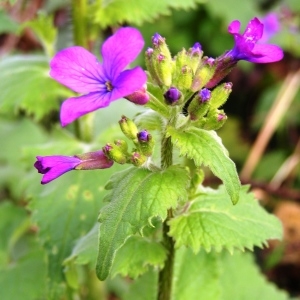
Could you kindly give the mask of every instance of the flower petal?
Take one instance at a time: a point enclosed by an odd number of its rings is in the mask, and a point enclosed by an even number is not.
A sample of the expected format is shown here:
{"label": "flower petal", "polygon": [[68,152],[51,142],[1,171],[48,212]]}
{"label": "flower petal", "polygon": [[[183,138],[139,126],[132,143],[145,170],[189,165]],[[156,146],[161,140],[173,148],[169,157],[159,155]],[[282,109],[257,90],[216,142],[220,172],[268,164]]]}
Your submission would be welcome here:
{"label": "flower petal", "polygon": [[73,46],[60,51],[54,56],[50,63],[51,70],[50,72],[50,76],[62,84],[68,87],[74,91],[80,93],[85,93],[94,92],[100,89],[106,81],[105,77],[104,79],[103,66],[99,62],[95,56],[84,48],[77,46]]}
{"label": "flower petal", "polygon": [[234,34],[239,33],[240,29],[240,25],[241,25],[240,21],[236,20],[235,20],[231,22],[228,27],[228,31],[230,34]]}
{"label": "flower petal", "polygon": [[112,81],[117,77],[122,70],[136,58],[142,49],[144,45],[144,41],[142,35],[137,29],[129,27],[125,27],[119,29],[116,33],[106,40],[103,45],[101,51],[103,58],[103,67],[105,71],[106,76]]}
{"label": "flower petal", "polygon": [[53,180],[67,172],[74,169],[80,162],[80,159],[70,156],[44,156],[46,157],[37,156],[38,161],[39,161],[45,170],[49,168],[43,176],[41,183],[44,184],[48,183]]}
{"label": "flower petal", "polygon": [[109,105],[111,101],[112,92],[105,92],[101,93],[99,92],[96,92],[78,97],[69,98],[62,103],[60,114],[61,126],[66,126],[67,125],[76,119],[86,114]]}
{"label": "flower petal", "polygon": [[264,25],[260,22],[258,18],[254,18],[248,23],[244,33],[243,35],[245,42],[250,42],[254,44],[255,43],[262,37]]}
{"label": "flower petal", "polygon": [[121,72],[120,74],[114,82],[112,82],[113,88],[111,97],[111,101],[127,96],[138,90],[145,84],[147,80],[147,76],[143,69],[139,67],[135,67],[135,68]]}
{"label": "flower petal", "polygon": [[282,59],[284,54],[281,48],[275,45],[266,45],[256,44],[252,51],[252,55],[247,60],[251,62],[258,63],[267,63],[274,62],[278,61]]}

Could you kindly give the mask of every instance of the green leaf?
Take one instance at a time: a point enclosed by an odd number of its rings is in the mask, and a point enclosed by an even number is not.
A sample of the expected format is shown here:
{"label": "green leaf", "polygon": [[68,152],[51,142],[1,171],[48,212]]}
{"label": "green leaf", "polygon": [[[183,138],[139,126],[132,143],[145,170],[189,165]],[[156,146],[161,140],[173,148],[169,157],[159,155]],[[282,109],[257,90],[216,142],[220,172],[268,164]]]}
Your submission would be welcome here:
{"label": "green leaf", "polygon": [[19,24],[17,23],[13,20],[10,17],[4,10],[0,10],[0,34],[7,33],[17,33],[19,29]]}
{"label": "green leaf", "polygon": [[103,28],[110,26],[124,23],[128,23],[134,25],[140,25],[145,22],[149,22],[152,21],[160,15],[171,15],[171,8],[180,9],[190,9],[196,7],[197,3],[202,3],[207,1],[203,0],[163,0],[165,1],[157,0],[145,0],[141,1],[131,0],[123,0],[105,1],[99,0],[94,3],[91,7],[91,12],[94,16],[95,22],[99,24]]}
{"label": "green leaf", "polygon": [[68,97],[73,95],[70,91],[50,78],[48,74],[49,70],[48,61],[46,57],[41,55],[19,55],[17,56],[9,56],[0,61],[0,91],[0,107],[1,113],[11,115],[16,113],[20,110],[24,110],[28,115],[33,115],[34,119],[41,120],[44,116],[48,114],[53,110],[59,111],[59,97]]}
{"label": "green leaf", "polygon": [[[208,254],[203,251],[201,251],[197,254],[192,253],[190,249],[182,247],[176,251],[173,280],[172,285],[173,286],[172,293],[172,300],[199,299],[212,300],[221,299],[221,290],[219,280],[221,274],[221,270],[219,260],[219,256],[215,253],[210,253]],[[243,299],[241,298],[231,298],[234,299]]]}
{"label": "green leaf", "polygon": [[151,110],[148,110],[144,112],[137,115],[134,119],[135,124],[140,128],[143,128],[149,130],[159,130],[163,127],[165,122],[164,121],[160,115],[156,112]]}
{"label": "green leaf", "polygon": [[42,44],[45,51],[48,57],[51,58],[54,54],[54,47],[56,40],[57,34],[57,30],[55,26],[54,25],[53,18],[53,14],[48,16],[41,12],[38,15],[38,17],[34,19],[23,24],[23,27],[28,27],[33,30],[33,31],[36,35]]}
{"label": "green leaf", "polygon": [[132,236],[126,240],[125,244],[117,251],[115,259],[112,266],[111,273],[111,278],[119,274],[123,276],[128,276],[132,278],[136,278],[140,275],[148,271],[150,266],[159,267],[159,268],[163,267],[165,259],[167,254],[165,248],[159,243],[151,241],[139,236]]}
{"label": "green leaf", "polygon": [[[48,254],[49,266],[48,274],[51,280],[50,293],[54,292],[55,288],[64,280],[63,273],[63,262],[70,254],[75,241],[86,234],[97,220],[97,216],[102,204],[101,200],[105,194],[104,186],[111,174],[116,170],[113,166],[112,168],[103,170],[79,171],[74,171],[64,174],[63,178],[60,178],[44,186],[41,193],[37,195],[33,195],[33,200],[30,207],[33,212],[32,218],[39,228],[38,236]],[[94,247],[97,247],[95,243]]]}
{"label": "green leaf", "polygon": [[268,282],[264,276],[261,273],[257,265],[255,264],[253,256],[249,253],[235,253],[233,256],[228,253],[223,253],[220,260],[222,269],[223,271],[221,275],[220,280],[222,291],[222,300],[242,299],[245,300],[261,299],[280,300],[288,300],[289,298],[285,292],[280,290],[272,283]]}
{"label": "green leaf", "polygon": [[103,280],[108,276],[117,250],[125,243],[126,239],[138,232],[142,232],[142,228],[150,224],[153,217],[158,217],[164,220],[167,216],[167,209],[176,207],[178,199],[186,199],[187,195],[186,188],[188,184],[188,174],[186,170],[178,166],[173,166],[164,171],[152,172],[146,169],[138,168],[130,168],[115,174],[106,188],[113,189],[107,197],[110,203],[101,210],[99,218],[100,225],[99,248],[98,258],[96,270],[99,278]]}
{"label": "green leaf", "polygon": [[246,248],[252,250],[254,246],[262,247],[268,239],[280,239],[282,236],[282,227],[280,222],[275,216],[268,213],[264,210],[254,198],[253,193],[247,193],[248,187],[244,186],[240,192],[240,200],[238,204],[233,206],[223,186],[217,190],[207,189],[196,199],[192,201],[185,212],[169,221],[170,229],[169,234],[175,239],[177,248],[183,245],[191,247],[195,253],[202,248],[209,252],[214,249],[218,252],[225,248],[231,253],[236,249],[244,250]]}
{"label": "green leaf", "polygon": [[43,299],[47,299],[45,289],[46,291],[46,262],[45,255],[44,251],[40,250],[33,250],[33,251],[20,259],[15,263],[5,268],[0,268],[0,299],[20,299],[24,300]]}
{"label": "green leaf", "polygon": [[211,131],[195,128],[190,128],[182,132],[181,132],[170,126],[167,130],[168,135],[171,136],[172,143],[179,148],[181,155],[185,155],[194,160],[196,165],[199,166],[202,164],[207,165],[216,176],[222,180],[230,197],[233,204],[237,203],[239,198],[240,182],[234,162],[229,158],[228,153],[221,140],[218,136],[215,131]]}

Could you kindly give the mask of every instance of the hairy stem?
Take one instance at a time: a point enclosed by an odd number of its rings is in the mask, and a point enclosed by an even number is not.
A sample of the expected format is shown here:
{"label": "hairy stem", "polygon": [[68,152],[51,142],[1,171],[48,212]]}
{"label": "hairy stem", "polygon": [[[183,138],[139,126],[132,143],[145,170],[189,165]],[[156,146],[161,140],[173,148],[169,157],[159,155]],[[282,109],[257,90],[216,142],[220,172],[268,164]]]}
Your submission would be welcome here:
{"label": "hairy stem", "polygon": [[[164,268],[160,271],[159,275],[158,290],[158,295],[157,300],[167,300],[171,299],[172,281],[173,276],[174,256],[175,253],[174,248],[174,242],[172,238],[168,235],[169,229],[169,225],[166,223],[172,218],[173,214],[172,209],[169,209],[167,218],[163,224],[163,240],[162,242],[168,253],[168,255],[164,265]],[[164,137],[162,141],[161,150],[161,165],[162,169],[165,169],[172,165],[172,146],[171,139]]]}

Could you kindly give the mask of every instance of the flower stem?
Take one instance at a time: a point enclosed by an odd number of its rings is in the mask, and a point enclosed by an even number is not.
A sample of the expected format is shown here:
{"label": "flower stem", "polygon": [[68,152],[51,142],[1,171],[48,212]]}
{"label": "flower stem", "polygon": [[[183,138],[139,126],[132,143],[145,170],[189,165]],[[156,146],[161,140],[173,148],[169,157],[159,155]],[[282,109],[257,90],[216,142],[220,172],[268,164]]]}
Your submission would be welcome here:
{"label": "flower stem", "polygon": [[72,8],[73,30],[73,40],[75,45],[81,46],[86,48],[88,47],[87,22],[87,0],[72,0]]}
{"label": "flower stem", "polygon": [[[175,252],[174,247],[174,242],[172,238],[168,234],[169,230],[169,226],[167,223],[173,216],[172,209],[169,209],[167,217],[163,224],[163,238],[162,242],[167,251],[168,255],[163,268],[159,273],[158,291],[158,295],[157,300],[171,300],[172,280],[173,276],[174,256]],[[161,150],[161,165],[162,169],[165,169],[172,165],[172,145],[170,136],[168,138],[164,137],[162,141]]]}

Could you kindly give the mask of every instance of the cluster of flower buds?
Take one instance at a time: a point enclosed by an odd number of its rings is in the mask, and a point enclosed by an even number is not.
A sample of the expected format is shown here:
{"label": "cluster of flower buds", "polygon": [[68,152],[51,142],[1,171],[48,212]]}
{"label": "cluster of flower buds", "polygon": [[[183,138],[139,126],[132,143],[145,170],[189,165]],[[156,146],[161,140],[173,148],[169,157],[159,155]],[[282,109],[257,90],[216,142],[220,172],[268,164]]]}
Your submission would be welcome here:
{"label": "cluster of flower buds", "polygon": [[113,144],[109,143],[104,146],[102,150],[110,159],[120,164],[131,163],[136,166],[142,166],[152,154],[154,146],[154,142],[151,134],[146,130],[139,131],[137,127],[133,121],[125,116],[123,116],[119,122],[120,127],[123,133],[127,138],[133,142],[134,148],[130,151],[128,150],[128,146],[125,140],[116,140]]}

